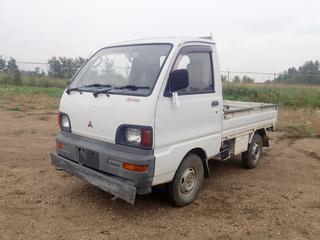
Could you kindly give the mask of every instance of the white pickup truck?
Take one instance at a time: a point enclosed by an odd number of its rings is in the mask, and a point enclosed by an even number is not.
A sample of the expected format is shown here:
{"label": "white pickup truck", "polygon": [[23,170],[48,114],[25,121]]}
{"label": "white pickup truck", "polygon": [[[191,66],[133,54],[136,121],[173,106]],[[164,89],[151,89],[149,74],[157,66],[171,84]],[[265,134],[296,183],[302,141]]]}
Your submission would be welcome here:
{"label": "white pickup truck", "polygon": [[164,39],[152,39],[124,42],[102,48],[90,57],[70,81],[61,99],[58,119],[61,130],[56,138],[56,152],[51,153],[52,165],[82,179],[132,204],[135,202],[136,194],[146,194],[152,192],[152,187],[164,183],[175,206],[184,206],[193,202],[199,194],[204,177],[209,177],[208,159],[224,161],[234,155],[242,153],[242,162],[245,168],[254,168],[258,165],[262,148],[269,146],[267,134],[267,130],[272,130],[277,120],[277,106],[272,104],[229,101],[224,101],[222,95],[222,83],[220,75],[216,46],[213,40],[202,38],[168,38]]}

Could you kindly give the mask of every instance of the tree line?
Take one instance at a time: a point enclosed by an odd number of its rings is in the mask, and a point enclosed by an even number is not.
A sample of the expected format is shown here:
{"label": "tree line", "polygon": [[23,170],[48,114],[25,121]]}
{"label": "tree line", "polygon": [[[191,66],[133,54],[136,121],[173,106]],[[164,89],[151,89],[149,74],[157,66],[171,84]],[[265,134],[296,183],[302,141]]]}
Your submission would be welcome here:
{"label": "tree line", "polygon": [[[279,74],[275,74],[278,76],[272,80],[268,80],[264,82],[266,83],[270,83],[299,84],[313,84],[320,85],[320,63],[318,60],[312,61],[306,61],[303,65],[298,67],[299,68],[293,67],[289,68],[289,69],[284,71]],[[236,75],[229,79],[229,82],[238,83],[252,83],[256,80],[245,75],[241,77],[237,75]],[[227,82],[228,80],[227,75],[222,75],[221,78],[223,82]]]}
{"label": "tree line", "polygon": [[[255,80],[254,79],[247,76],[246,75],[242,76],[242,79],[240,76],[236,75],[230,80],[234,83],[254,83]],[[221,78],[222,82],[227,82],[228,80],[227,75],[221,75]]]}
{"label": "tree line", "polygon": [[68,79],[72,77],[81,66],[85,63],[86,59],[85,59],[81,57],[74,58],[58,57],[52,57],[52,58],[48,60],[49,69],[48,70],[48,75],[53,77],[60,78],[64,78]]}
{"label": "tree line", "polygon": [[85,59],[81,57],[74,58],[60,57],[55,57],[55,56],[51,58],[47,61],[48,67],[48,72],[46,73],[38,67],[37,66],[34,70],[28,71],[20,70],[15,59],[11,56],[7,61],[7,59],[0,55],[0,72],[12,73],[17,72],[28,74],[43,75],[47,75],[56,78],[60,78],[67,79],[72,77],[81,66],[85,63],[86,59]]}
{"label": "tree line", "polygon": [[21,85],[22,83],[21,74],[16,62],[16,61],[14,58],[10,57],[7,61],[4,57],[0,56],[0,72],[4,72],[7,73],[6,80],[6,81],[11,82],[16,85]]}
{"label": "tree line", "polygon": [[[3,72],[7,73],[7,77],[11,79],[14,83],[18,85],[22,83],[21,77],[21,73],[23,74],[37,76],[48,76],[52,78],[66,79],[70,79],[76,72],[86,61],[86,59],[81,57],[72,58],[62,57],[57,57],[53,56],[47,61],[48,67],[48,72],[41,71],[38,67],[33,71],[26,71],[20,70],[15,59],[11,57],[7,59],[0,55],[0,72]],[[291,83],[298,84],[296,83],[310,84],[320,84],[320,64],[318,60],[313,61],[307,61],[301,66],[297,68],[293,67],[290,68],[277,75],[276,79],[267,81],[265,82],[286,83]],[[243,82],[244,83],[252,83],[256,80],[245,75],[241,77],[236,74],[230,81],[237,83]],[[228,81],[227,76],[222,74],[221,78],[223,82]]]}
{"label": "tree line", "polygon": [[0,56],[0,71],[7,72],[13,72],[19,70],[18,65],[17,67],[16,60],[14,58],[10,57],[9,60],[6,60],[4,57]]}
{"label": "tree line", "polygon": [[297,68],[293,67],[292,67],[285,71],[280,74],[279,75],[274,81],[274,82],[279,83],[290,83],[297,84],[301,83],[308,84],[320,84],[320,64],[318,60],[314,61],[307,61],[301,66]]}

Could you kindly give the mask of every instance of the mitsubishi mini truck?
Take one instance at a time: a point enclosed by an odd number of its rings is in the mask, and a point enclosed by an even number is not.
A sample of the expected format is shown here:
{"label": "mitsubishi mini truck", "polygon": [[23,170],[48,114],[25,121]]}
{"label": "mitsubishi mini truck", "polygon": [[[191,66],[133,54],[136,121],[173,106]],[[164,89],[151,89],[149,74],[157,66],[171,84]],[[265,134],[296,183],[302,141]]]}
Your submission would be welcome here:
{"label": "mitsubishi mini truck", "polygon": [[154,186],[164,183],[175,206],[184,206],[191,203],[197,198],[205,177],[209,177],[208,160],[224,161],[235,155],[242,153],[242,162],[245,168],[254,168],[259,164],[262,148],[269,146],[267,131],[273,129],[277,119],[277,106],[272,104],[231,101],[223,101],[222,84],[220,74],[216,46],[212,38],[169,38],[141,40],[121,43],[105,47],[96,52],[72,78],[62,96],[60,104],[58,120],[61,130],[56,138],[56,152],[51,153],[52,164],[58,168],[82,179],[134,205],[136,194],[149,194]]}

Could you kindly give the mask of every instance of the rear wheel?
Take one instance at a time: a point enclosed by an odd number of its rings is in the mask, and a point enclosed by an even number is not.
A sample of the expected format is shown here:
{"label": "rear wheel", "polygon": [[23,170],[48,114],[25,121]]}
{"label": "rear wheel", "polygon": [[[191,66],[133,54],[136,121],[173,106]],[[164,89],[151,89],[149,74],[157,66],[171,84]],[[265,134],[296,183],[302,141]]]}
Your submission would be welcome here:
{"label": "rear wheel", "polygon": [[203,183],[204,175],[204,170],[202,161],[198,155],[192,154],[188,154],[183,160],[178,169],[175,175],[173,181],[169,185],[169,194],[175,206],[179,206],[180,207],[185,206],[191,203],[198,197],[201,187]]}
{"label": "rear wheel", "polygon": [[255,133],[253,137],[251,142],[248,147],[248,150],[242,154],[242,162],[244,167],[249,169],[253,169],[254,168],[258,165],[260,161],[260,157],[262,152],[262,139],[260,135]]}

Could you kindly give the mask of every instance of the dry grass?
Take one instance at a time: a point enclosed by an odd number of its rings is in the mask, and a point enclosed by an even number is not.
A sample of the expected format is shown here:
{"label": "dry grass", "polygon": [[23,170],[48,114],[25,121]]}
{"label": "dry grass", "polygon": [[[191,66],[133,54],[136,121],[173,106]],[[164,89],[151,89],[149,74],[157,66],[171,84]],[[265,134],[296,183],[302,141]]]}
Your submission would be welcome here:
{"label": "dry grass", "polygon": [[296,134],[306,137],[311,137],[320,135],[320,109],[306,109],[300,108],[302,109],[288,108],[280,108],[279,111],[277,129],[281,131],[285,131]]}

